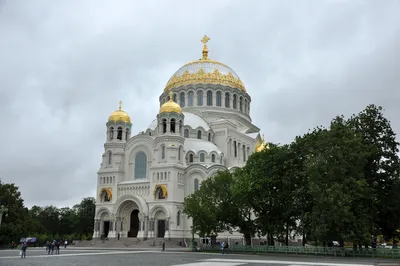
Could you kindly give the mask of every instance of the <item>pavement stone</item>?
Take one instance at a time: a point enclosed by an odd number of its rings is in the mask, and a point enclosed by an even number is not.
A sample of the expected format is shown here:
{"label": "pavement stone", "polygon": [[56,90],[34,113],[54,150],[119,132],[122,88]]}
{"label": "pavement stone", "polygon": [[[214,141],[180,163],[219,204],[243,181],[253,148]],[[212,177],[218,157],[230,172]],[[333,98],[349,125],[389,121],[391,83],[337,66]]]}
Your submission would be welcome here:
{"label": "pavement stone", "polygon": [[195,253],[183,251],[168,250],[164,252],[152,249],[148,250],[139,250],[127,249],[113,250],[102,248],[80,248],[61,249],[60,255],[47,255],[44,249],[40,248],[32,248],[27,250],[27,256],[24,260],[18,257],[19,250],[0,250],[0,266],[23,266],[27,265],[34,266],[38,265],[49,266],[101,266],[105,265],[120,266],[130,265],[137,266],[179,266],[234,266],[238,265],[249,266],[260,266],[264,265],[273,266],[372,266],[400,266],[398,261],[383,260],[377,259],[365,259],[343,258],[319,257],[273,256],[242,255],[236,254],[229,254],[225,255],[212,253]]}

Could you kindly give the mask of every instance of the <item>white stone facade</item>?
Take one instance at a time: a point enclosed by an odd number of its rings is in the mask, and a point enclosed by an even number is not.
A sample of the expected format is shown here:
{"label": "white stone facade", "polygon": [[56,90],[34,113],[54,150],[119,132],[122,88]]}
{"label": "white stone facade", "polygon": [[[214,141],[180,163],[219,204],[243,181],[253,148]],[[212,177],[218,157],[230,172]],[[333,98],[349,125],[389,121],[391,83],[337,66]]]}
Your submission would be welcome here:
{"label": "white stone facade", "polygon": [[[248,158],[262,142],[258,128],[252,124],[250,116],[250,96],[242,90],[223,85],[213,84],[189,84],[172,89],[175,101],[181,106],[183,113],[160,113],[146,130],[132,137],[130,135],[132,124],[123,122],[108,122],[106,126],[108,132],[98,176],[94,237],[100,237],[102,233],[110,238],[119,237],[156,238],[175,239],[184,242],[191,238],[191,219],[185,217],[183,203],[185,197],[192,193],[201,186],[201,182],[219,171],[243,166]],[[163,92],[160,97],[160,106],[169,100],[168,92]],[[163,121],[168,122],[164,126]]]}

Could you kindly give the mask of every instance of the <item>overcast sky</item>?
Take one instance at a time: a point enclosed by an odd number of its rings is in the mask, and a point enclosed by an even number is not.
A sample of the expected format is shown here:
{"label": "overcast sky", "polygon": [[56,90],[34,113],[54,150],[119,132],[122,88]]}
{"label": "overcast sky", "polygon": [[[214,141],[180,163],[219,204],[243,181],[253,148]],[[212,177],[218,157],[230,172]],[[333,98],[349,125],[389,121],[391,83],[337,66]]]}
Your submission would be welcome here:
{"label": "overcast sky", "polygon": [[400,134],[400,121],[396,114],[400,114],[400,2],[395,0],[375,1],[316,0],[312,1],[231,1],[227,0],[197,1],[88,1],[34,1],[0,0],[0,177],[3,182],[13,182],[19,186],[26,204],[66,206],[78,203],[83,197],[95,196],[96,181],[105,139],[105,124],[110,113],[118,108],[118,100],[123,100],[125,109],[131,116],[134,134],[144,130],[156,116],[159,108],[158,98],[170,76],[183,64],[201,57],[201,39],[205,33],[211,38],[208,44],[210,58],[226,63],[235,70],[245,84],[252,99],[251,114],[253,121],[262,131],[268,141],[286,143],[316,125],[327,125],[334,116],[339,114],[350,115],[363,109],[367,104],[374,103],[384,107],[395,131]]}

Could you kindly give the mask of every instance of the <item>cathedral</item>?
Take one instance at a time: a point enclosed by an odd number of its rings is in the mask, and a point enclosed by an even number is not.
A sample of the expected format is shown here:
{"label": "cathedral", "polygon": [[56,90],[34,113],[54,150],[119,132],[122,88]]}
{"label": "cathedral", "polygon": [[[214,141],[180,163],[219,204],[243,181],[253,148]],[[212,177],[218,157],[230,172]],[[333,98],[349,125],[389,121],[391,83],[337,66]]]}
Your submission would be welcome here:
{"label": "cathedral", "polygon": [[132,124],[129,115],[122,109],[121,102],[118,110],[111,114],[106,125],[106,139],[100,168],[98,172],[95,220],[93,237],[153,239],[152,238],[175,240],[183,243],[191,238],[191,219],[185,215],[183,203],[185,197],[198,190],[204,180],[223,170],[232,171],[244,165],[251,154],[263,149],[265,143],[259,132],[259,128],[252,123],[250,112],[251,98],[239,76],[227,65],[209,58],[207,43],[210,39],[205,35],[202,40],[203,45],[202,58],[185,64],[174,73],[159,96],[160,108],[158,113],[147,129],[132,137]]}

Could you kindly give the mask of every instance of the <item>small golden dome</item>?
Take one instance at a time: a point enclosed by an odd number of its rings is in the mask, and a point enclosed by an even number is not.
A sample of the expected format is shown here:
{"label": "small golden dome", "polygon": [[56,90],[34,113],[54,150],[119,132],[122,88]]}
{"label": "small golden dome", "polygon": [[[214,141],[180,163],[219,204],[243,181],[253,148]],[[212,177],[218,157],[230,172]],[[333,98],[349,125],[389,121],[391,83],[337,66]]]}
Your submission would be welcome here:
{"label": "small golden dome", "polygon": [[179,104],[175,103],[173,100],[173,94],[171,90],[170,93],[170,100],[163,104],[160,109],[159,113],[177,113],[182,114],[182,110]]}
{"label": "small golden dome", "polygon": [[119,110],[114,111],[109,117],[108,121],[111,122],[120,122],[131,123],[131,120],[129,116],[126,112],[122,110],[122,101],[120,101],[119,104]]}
{"label": "small golden dome", "polygon": [[264,134],[262,137],[262,142],[257,146],[255,150],[256,152],[260,152],[264,150],[265,146],[266,147],[268,148],[268,144],[266,142],[265,144],[264,138]]}

